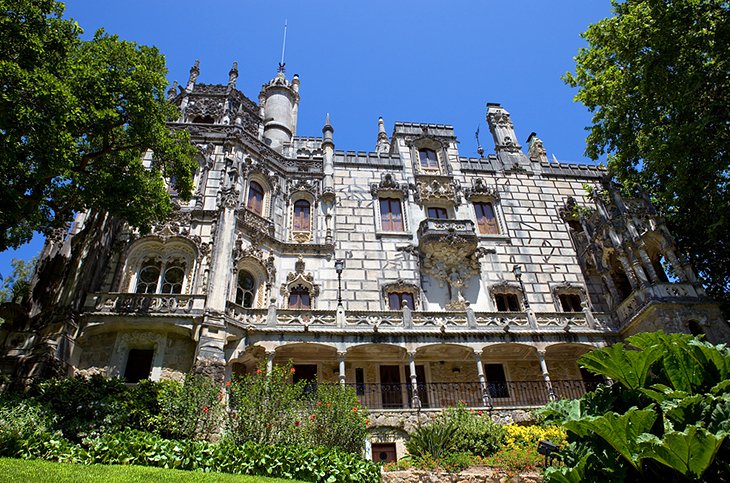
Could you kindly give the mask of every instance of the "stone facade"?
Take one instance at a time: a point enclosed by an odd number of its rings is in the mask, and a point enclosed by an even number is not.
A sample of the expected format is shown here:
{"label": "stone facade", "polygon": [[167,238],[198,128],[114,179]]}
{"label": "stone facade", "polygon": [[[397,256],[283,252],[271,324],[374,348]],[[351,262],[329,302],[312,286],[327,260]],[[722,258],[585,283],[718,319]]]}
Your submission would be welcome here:
{"label": "stone facade", "polygon": [[227,85],[199,84],[197,62],[187,85],[169,93],[170,100],[180,107],[181,117],[169,127],[188,131],[199,152],[193,199],[183,202],[170,187],[176,208],[170,219],[145,235],[101,213],[80,213],[66,235],[48,239],[35,281],[33,311],[0,328],[3,371],[18,378],[57,373],[179,379],[192,369],[223,380],[273,364],[293,363],[300,377],[352,385],[375,412],[373,441],[402,440],[403,431],[429,411],[460,403],[525,418],[523,411],[557,397],[577,397],[595,382],[575,364],[580,354],[640,331],[660,329],[704,334],[711,342],[728,341],[728,327],[716,305],[707,299],[655,209],[644,199],[626,199],[600,166],[548,162],[542,142],[533,132],[527,142],[527,155],[519,145],[509,113],[500,104],[487,104],[486,118],[494,139],[495,152],[479,159],[461,156],[455,131],[450,125],[396,122],[389,137],[380,118],[373,152],[337,150],[329,116],[319,138],[296,135],[300,79],[279,74],[262,88],[256,104],[236,89],[237,66],[232,67]]}

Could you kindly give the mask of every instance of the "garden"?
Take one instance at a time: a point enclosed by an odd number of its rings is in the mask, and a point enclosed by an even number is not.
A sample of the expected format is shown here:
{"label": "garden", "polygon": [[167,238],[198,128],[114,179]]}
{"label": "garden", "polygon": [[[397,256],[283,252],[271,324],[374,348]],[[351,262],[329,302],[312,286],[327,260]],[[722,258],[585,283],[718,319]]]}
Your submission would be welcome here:
{"label": "garden", "polygon": [[[274,367],[270,373],[263,370],[220,385],[203,376],[188,375],[183,382],[165,381],[129,385],[120,380],[100,377],[56,379],[38,383],[22,394],[5,393],[0,404],[0,464],[17,472],[73,472],[89,464],[87,474],[121,471],[97,465],[126,465],[126,472],[155,471],[148,467],[216,473],[221,481],[229,474],[319,482],[377,482],[381,479],[381,467],[363,458],[369,423],[368,409],[361,405],[354,390],[336,385],[291,383],[291,367]],[[487,410],[452,407],[411,432],[405,444],[410,455],[382,468],[384,472],[403,470],[457,473],[468,468],[483,467],[496,478],[520,480],[522,474],[552,482],[609,481],[637,482],[659,477],[668,482],[730,480],[730,350],[687,335],[655,333],[633,335],[626,342],[590,352],[580,359],[581,366],[609,381],[578,400],[558,400],[534,412],[534,425],[497,424]],[[537,451],[539,441],[548,441],[560,448],[553,463],[546,468],[544,456]],[[61,471],[45,462],[32,462],[34,467],[19,467],[20,460],[43,460],[69,464]],[[150,478],[162,480],[173,477],[161,475]]]}

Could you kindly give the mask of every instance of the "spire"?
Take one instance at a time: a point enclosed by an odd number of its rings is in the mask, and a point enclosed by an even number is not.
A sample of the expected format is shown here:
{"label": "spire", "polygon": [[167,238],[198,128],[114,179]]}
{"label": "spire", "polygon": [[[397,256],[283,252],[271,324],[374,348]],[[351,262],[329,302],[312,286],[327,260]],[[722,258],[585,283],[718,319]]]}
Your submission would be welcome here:
{"label": "spire", "polygon": [[199,66],[200,62],[197,58],[195,62],[191,68],[187,88],[188,91],[192,91],[196,81],[200,73]]}
{"label": "spire", "polygon": [[385,153],[389,152],[390,148],[390,142],[387,134],[386,133],[384,122],[382,116],[378,118],[378,134],[376,146],[375,151],[381,153]]}
{"label": "spire", "polygon": [[238,65],[237,61],[235,62],[234,62],[230,71],[229,72],[229,77],[228,86],[229,90],[235,89],[236,85],[236,81],[238,77],[239,72],[238,71]]}
{"label": "spire", "polygon": [[281,60],[279,64],[278,71],[278,72],[283,74],[285,70],[285,50],[286,42],[287,24],[287,20],[285,19],[284,31],[282,47]]}
{"label": "spire", "polygon": [[325,124],[322,129],[323,137],[322,145],[324,146],[328,144],[334,147],[334,143],[332,135],[334,130],[330,122],[330,116],[327,112],[326,117]]}

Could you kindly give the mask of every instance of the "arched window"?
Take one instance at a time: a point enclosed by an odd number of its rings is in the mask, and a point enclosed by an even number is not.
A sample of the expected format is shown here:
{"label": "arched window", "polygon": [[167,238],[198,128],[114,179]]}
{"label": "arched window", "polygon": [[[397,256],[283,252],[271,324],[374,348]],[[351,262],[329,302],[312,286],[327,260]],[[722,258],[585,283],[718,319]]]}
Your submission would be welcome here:
{"label": "arched window", "polygon": [[264,195],[264,190],[262,186],[255,181],[251,181],[249,185],[248,198],[247,205],[247,209],[263,217]]}
{"label": "arched window", "polygon": [[148,259],[144,261],[138,275],[137,284],[135,292],[143,294],[146,293],[156,293],[162,264],[160,261]]}
{"label": "arched window", "polygon": [[295,287],[290,290],[289,296],[288,307],[291,309],[311,309],[311,300],[310,293],[308,289],[300,285]]}
{"label": "arched window", "polygon": [[383,231],[398,231],[400,232],[404,230],[403,217],[402,215],[401,200],[394,198],[379,198],[380,207],[381,227]]}
{"label": "arched window", "polygon": [[430,170],[438,170],[439,168],[437,153],[431,149],[423,148],[418,150],[420,162],[422,168]]}
{"label": "arched window", "polygon": [[298,232],[310,232],[310,203],[306,200],[299,200],[294,203],[293,212],[293,224],[292,222],[293,231]]}
{"label": "arched window", "polygon": [[491,202],[474,202],[474,207],[476,215],[478,228],[480,234],[499,234],[499,228],[493,205]]}
{"label": "arched window", "polygon": [[236,303],[246,308],[251,308],[254,306],[256,287],[255,279],[252,274],[247,271],[240,271],[238,277],[238,282],[236,292]]}
{"label": "arched window", "polygon": [[176,258],[168,260],[164,263],[159,260],[148,259],[143,262],[142,267],[138,273],[137,284],[135,292],[151,294],[155,293],[170,294],[181,294],[185,275],[185,262],[180,259]]}
{"label": "arched window", "polygon": [[405,306],[412,310],[416,309],[415,308],[414,301],[414,297],[412,293],[408,292],[389,292],[388,295],[388,303],[390,310],[401,310]]}
{"label": "arched window", "polygon": [[178,259],[168,261],[162,279],[161,293],[178,294],[182,293],[182,289],[185,272],[185,265],[183,261]]}

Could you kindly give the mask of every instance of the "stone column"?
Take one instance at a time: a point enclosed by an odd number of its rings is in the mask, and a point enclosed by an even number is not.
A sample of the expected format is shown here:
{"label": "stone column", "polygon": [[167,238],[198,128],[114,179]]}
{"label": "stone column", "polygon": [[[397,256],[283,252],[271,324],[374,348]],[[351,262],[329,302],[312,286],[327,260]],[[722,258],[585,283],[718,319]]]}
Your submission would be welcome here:
{"label": "stone column", "polygon": [[640,288],[640,285],[637,276],[629,262],[626,256],[622,255],[618,255],[618,259],[634,291]]}
{"label": "stone column", "polygon": [[556,400],[556,396],[551,382],[547,366],[545,359],[546,350],[544,349],[537,350],[538,359],[540,366],[543,378],[548,392],[548,396],[550,401]]}
{"label": "stone column", "polygon": [[339,379],[340,385],[344,388],[346,384],[345,363],[346,351],[337,351],[339,366]]}
{"label": "stone column", "polygon": [[649,286],[649,280],[642,266],[641,262],[635,255],[631,250],[627,252],[629,258],[631,267],[641,287],[645,287]]}
{"label": "stone column", "polygon": [[664,255],[674,269],[681,282],[695,284],[697,283],[697,279],[691,266],[681,262],[672,248],[669,246],[663,249]]}
{"label": "stone column", "polygon": [[477,367],[477,371],[480,387],[483,406],[487,407],[491,406],[490,396],[489,396],[486,378],[482,361],[482,356],[481,352],[475,350],[474,354]]}
{"label": "stone column", "polygon": [[416,351],[408,352],[409,362],[410,378],[412,390],[412,400],[411,402],[412,408],[419,409],[421,408],[420,398],[418,394],[418,384],[416,372],[416,365],[415,363]]}
{"label": "stone column", "polygon": [[265,352],[267,359],[266,368],[267,374],[271,373],[273,369],[273,362],[275,355],[275,350],[271,350]]}
{"label": "stone column", "polygon": [[639,248],[638,251],[639,257],[643,265],[644,269],[648,275],[653,285],[660,283],[659,278],[648,254],[644,248]]}
{"label": "stone column", "polygon": [[620,303],[620,296],[612,278],[609,273],[605,273],[600,275],[608,290],[608,294],[610,298],[609,302],[609,306],[611,307]]}

